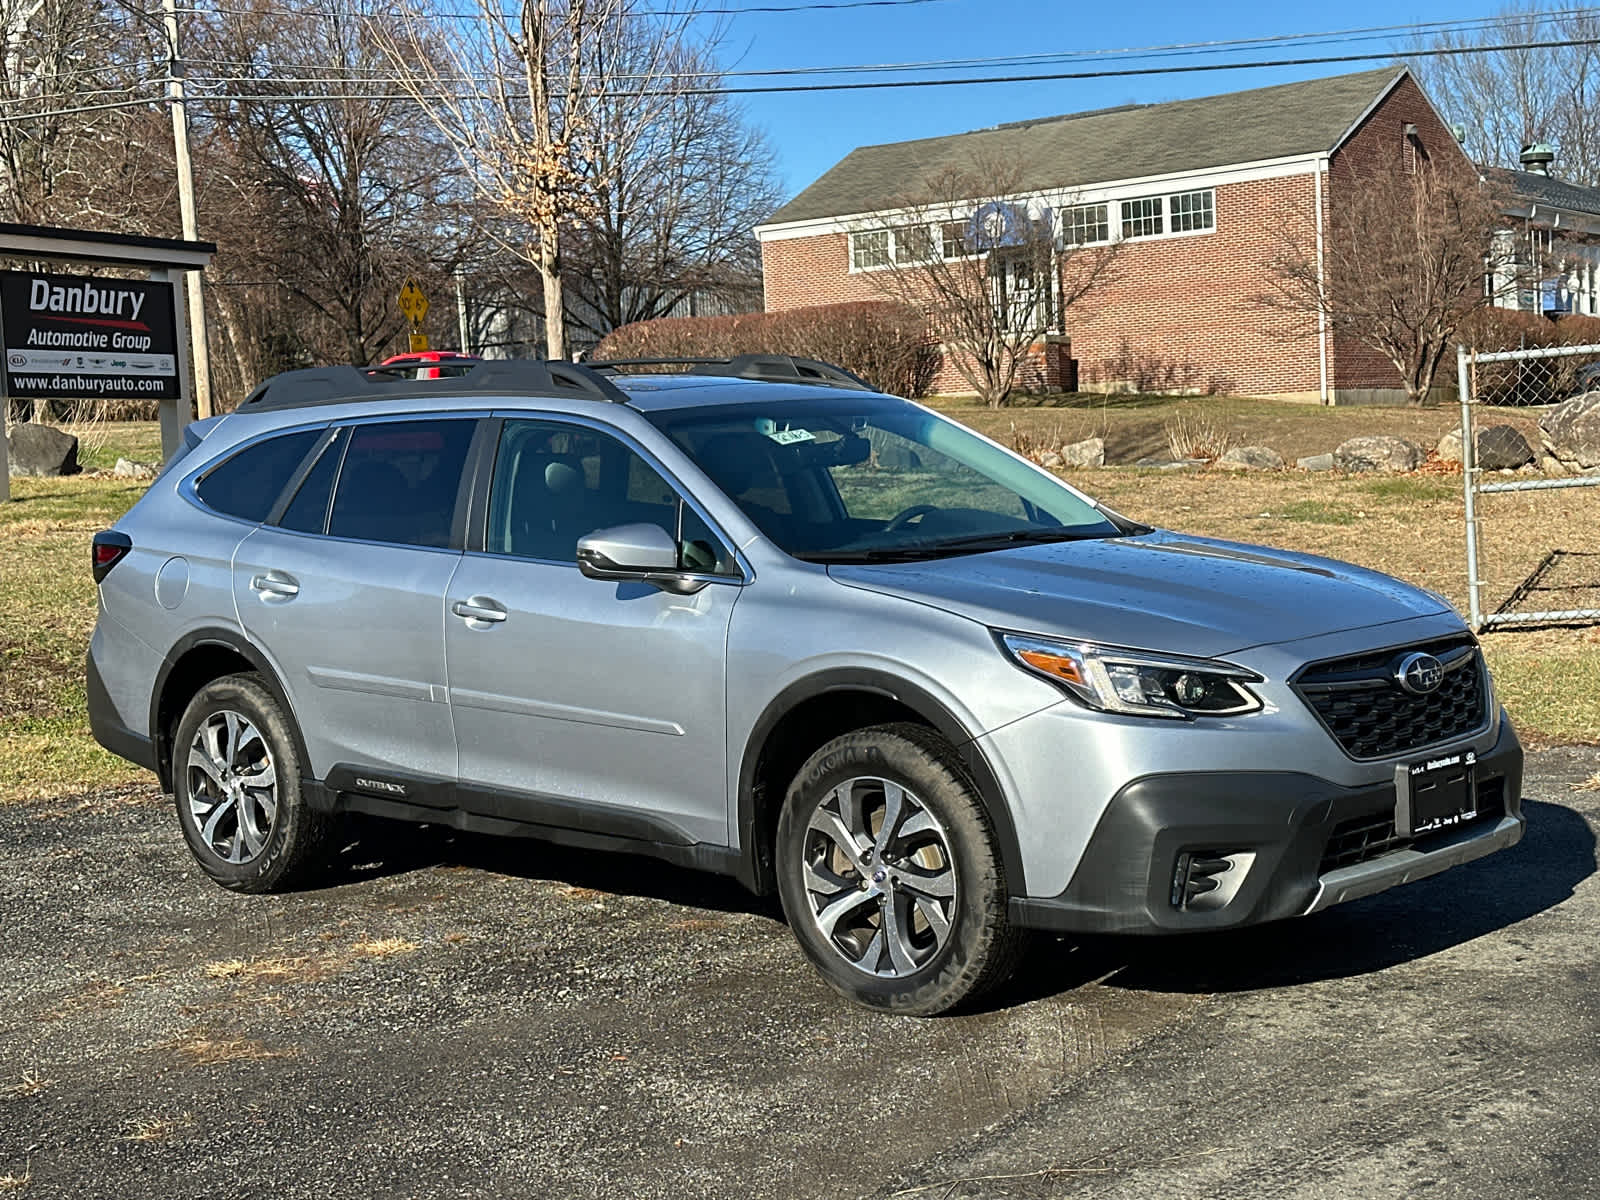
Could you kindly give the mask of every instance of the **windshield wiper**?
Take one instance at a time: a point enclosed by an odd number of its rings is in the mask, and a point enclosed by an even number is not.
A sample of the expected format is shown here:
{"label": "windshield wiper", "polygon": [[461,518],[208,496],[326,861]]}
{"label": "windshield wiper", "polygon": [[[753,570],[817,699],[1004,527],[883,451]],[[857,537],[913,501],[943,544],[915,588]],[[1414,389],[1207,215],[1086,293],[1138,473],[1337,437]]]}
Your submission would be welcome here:
{"label": "windshield wiper", "polygon": [[1104,538],[1108,535],[1102,531],[1091,532],[1061,528],[1036,528],[962,536],[923,544],[923,549],[935,551],[948,551],[979,550],[1025,544],[1035,544]]}
{"label": "windshield wiper", "polygon": [[1104,532],[1089,532],[1055,528],[1051,529],[1035,528],[997,533],[989,533],[901,545],[798,553],[793,556],[805,561],[835,564],[877,562],[918,561],[1005,548],[1010,546],[1102,538],[1109,535]]}

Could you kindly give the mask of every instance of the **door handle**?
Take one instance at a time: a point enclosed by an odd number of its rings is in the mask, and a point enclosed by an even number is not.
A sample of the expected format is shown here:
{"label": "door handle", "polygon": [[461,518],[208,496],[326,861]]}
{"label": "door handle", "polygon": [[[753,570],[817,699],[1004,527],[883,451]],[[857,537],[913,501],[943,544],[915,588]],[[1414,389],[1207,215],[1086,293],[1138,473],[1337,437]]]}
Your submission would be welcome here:
{"label": "door handle", "polygon": [[483,596],[473,596],[467,600],[455,602],[451,608],[453,614],[468,621],[478,621],[494,623],[503,622],[507,619],[507,610],[494,599]]}
{"label": "door handle", "polygon": [[265,573],[255,575],[250,582],[251,589],[263,595],[264,600],[268,595],[289,598],[298,595],[300,588],[298,583],[293,577],[278,571],[270,571]]}

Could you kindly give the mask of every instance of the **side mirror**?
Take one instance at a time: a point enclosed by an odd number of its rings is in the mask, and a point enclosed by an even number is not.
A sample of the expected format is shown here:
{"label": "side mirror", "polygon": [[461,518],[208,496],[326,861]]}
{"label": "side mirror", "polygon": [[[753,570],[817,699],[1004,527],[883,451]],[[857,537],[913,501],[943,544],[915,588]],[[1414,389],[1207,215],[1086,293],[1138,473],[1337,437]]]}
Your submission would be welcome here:
{"label": "side mirror", "polygon": [[687,578],[679,564],[677,544],[666,531],[654,524],[639,523],[598,530],[579,539],[576,551],[577,563],[582,574],[589,578],[606,581],[632,581],[643,582],[677,594],[691,594],[705,586],[705,581]]}

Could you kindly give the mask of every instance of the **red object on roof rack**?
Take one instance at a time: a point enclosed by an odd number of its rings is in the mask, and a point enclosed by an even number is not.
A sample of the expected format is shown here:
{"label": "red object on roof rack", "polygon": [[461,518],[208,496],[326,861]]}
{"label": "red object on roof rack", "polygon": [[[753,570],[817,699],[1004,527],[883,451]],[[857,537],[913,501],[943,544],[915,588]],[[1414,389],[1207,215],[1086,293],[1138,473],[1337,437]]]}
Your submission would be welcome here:
{"label": "red object on roof rack", "polygon": [[451,351],[423,351],[392,356],[369,370],[405,378],[424,379],[450,378],[466,374],[475,365],[483,360],[477,356]]}

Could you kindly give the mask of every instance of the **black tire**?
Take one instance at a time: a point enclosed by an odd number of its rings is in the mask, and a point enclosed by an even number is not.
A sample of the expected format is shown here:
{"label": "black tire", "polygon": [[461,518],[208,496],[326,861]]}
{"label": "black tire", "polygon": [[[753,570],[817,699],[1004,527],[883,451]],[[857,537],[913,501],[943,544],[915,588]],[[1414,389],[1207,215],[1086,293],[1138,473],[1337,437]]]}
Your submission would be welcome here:
{"label": "black tire", "polygon": [[[288,890],[325,866],[334,819],[309,807],[300,788],[302,766],[289,716],[258,675],[246,673],[221,677],[204,686],[189,703],[177,725],[173,741],[173,790],[180,826],[188,846],[202,869],[222,887],[245,894]],[[214,765],[220,761],[229,770],[222,772],[192,765],[191,752],[203,727],[207,730],[200,754]],[[250,781],[264,779],[269,768],[273,779],[272,811],[267,822],[267,788],[250,786]],[[220,773],[234,779],[233,791],[214,782]],[[230,727],[238,731],[230,755],[225,744]],[[244,732],[247,723],[256,736]]]}
{"label": "black tire", "polygon": [[[777,827],[775,854],[779,891],[787,919],[802,948],[830,987],[864,1007],[907,1015],[935,1015],[972,1003],[1011,974],[1023,940],[1008,920],[1006,879],[993,829],[977,791],[950,745],[930,729],[912,723],[876,726],[834,738],[809,758],[790,786]],[[884,846],[874,867],[874,846],[865,847],[851,868],[838,834],[811,827],[814,819],[836,831],[851,823],[831,821],[843,803],[878,814],[876,832],[870,816],[861,819],[866,838],[880,839],[890,794],[878,781],[903,789],[900,812],[924,810],[934,828]],[[949,900],[931,900],[917,889],[953,870]],[[827,910],[846,907],[851,925],[842,935],[837,924],[824,931]],[[897,963],[889,950],[890,905],[905,904],[892,918],[903,954]],[[866,899],[852,896],[848,886],[833,892],[815,885],[826,878],[829,887],[851,880]],[[899,828],[930,823],[902,816]],[[948,925],[941,931],[929,917],[935,915]]]}

